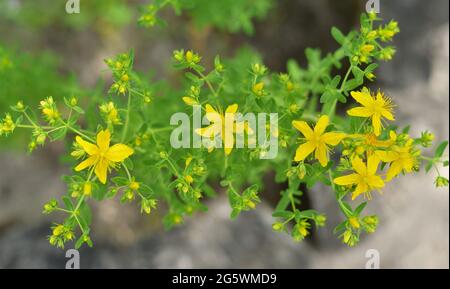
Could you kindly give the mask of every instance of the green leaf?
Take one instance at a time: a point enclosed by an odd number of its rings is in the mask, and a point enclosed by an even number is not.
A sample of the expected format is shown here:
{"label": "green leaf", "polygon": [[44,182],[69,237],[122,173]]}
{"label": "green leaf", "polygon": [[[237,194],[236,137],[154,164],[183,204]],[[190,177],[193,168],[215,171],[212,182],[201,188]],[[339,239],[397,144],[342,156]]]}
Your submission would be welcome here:
{"label": "green leaf", "polygon": [[67,196],[63,196],[62,199],[63,203],[64,203],[67,210],[73,211],[74,207],[72,203],[72,202],[71,198]]}
{"label": "green leaf", "polygon": [[303,73],[302,69],[301,69],[296,60],[292,59],[289,59],[287,63],[287,70],[289,74],[292,78],[292,80],[296,81],[300,81],[301,77],[302,77]]}
{"label": "green leaf", "polygon": [[362,211],[363,211],[367,204],[367,202],[364,202],[360,204],[354,211],[354,215],[359,216]]}
{"label": "green leaf", "polygon": [[331,34],[336,41],[340,44],[343,45],[345,43],[346,39],[345,35],[336,27],[332,27],[331,32]]}
{"label": "green leaf", "polygon": [[286,209],[290,202],[290,195],[289,191],[282,191],[281,194],[281,198],[278,203],[275,209],[275,211],[283,211]]}
{"label": "green leaf", "polygon": [[240,209],[235,208],[235,210],[234,208],[230,214],[230,218],[233,220],[236,219],[239,215],[241,211]]}
{"label": "green leaf", "polygon": [[78,106],[75,106],[71,108],[73,109],[73,110],[80,114],[84,114],[85,113],[83,109],[82,108]]}
{"label": "green leaf", "polygon": [[297,210],[295,213],[296,217],[295,215],[296,220],[301,220],[299,219],[307,218],[311,219],[312,218],[316,215],[317,215],[317,211],[315,210],[307,210],[301,211]]}
{"label": "green leaf", "polygon": [[448,145],[448,141],[442,141],[444,142],[440,143],[438,147],[436,148],[434,157],[437,158],[443,157],[442,156],[443,154]]}
{"label": "green leaf", "polygon": [[430,171],[434,164],[434,160],[430,160],[427,164],[425,168],[425,171],[428,173]]}
{"label": "green leaf", "polygon": [[406,126],[404,129],[403,127],[402,133],[404,134],[408,134],[410,130],[411,126],[410,125]]}
{"label": "green leaf", "polygon": [[359,81],[364,79],[365,72],[361,70],[358,66],[353,66],[352,68],[352,72],[355,78]]}
{"label": "green leaf", "polygon": [[61,128],[53,132],[49,133],[50,138],[54,141],[61,139],[62,139],[66,136],[67,132],[67,127],[61,127]]}
{"label": "green leaf", "polygon": [[93,199],[97,201],[101,201],[105,199],[107,192],[108,192],[106,186],[99,186],[96,184],[94,184],[92,195]]}
{"label": "green leaf", "polygon": [[370,64],[365,68],[364,73],[365,74],[373,72],[379,65],[375,63],[372,63]]}
{"label": "green leaf", "polygon": [[83,235],[79,237],[75,244],[75,249],[77,249],[77,250],[83,245],[84,241],[84,235]]}
{"label": "green leaf", "polygon": [[119,177],[114,177],[112,178],[112,182],[116,184],[118,186],[124,186],[128,185],[129,181],[127,178],[118,176]]}
{"label": "green leaf", "polygon": [[353,213],[353,211],[351,205],[344,201],[342,201],[342,205],[346,210],[347,211],[351,213]]}
{"label": "green leaf", "polygon": [[195,83],[200,83],[201,81],[201,79],[196,75],[190,72],[186,72],[185,75],[186,78],[191,81]]}
{"label": "green leaf", "polygon": [[87,204],[86,202],[83,202],[79,209],[79,216],[84,222],[86,226],[86,228],[83,228],[87,230],[92,221],[92,213],[90,208]]}
{"label": "green leaf", "polygon": [[202,187],[203,191],[207,197],[215,197],[217,194],[215,190],[209,185],[208,184],[204,184]]}
{"label": "green leaf", "polygon": [[289,219],[294,215],[294,213],[289,211],[275,211],[272,215],[272,217],[276,218],[280,218]]}
{"label": "green leaf", "polygon": [[350,91],[355,89],[363,84],[363,78],[357,79],[357,77],[346,82],[344,89],[346,91]]}
{"label": "green leaf", "polygon": [[345,230],[346,228],[346,221],[345,221],[341,223],[334,228],[333,233],[336,234],[341,231]]}

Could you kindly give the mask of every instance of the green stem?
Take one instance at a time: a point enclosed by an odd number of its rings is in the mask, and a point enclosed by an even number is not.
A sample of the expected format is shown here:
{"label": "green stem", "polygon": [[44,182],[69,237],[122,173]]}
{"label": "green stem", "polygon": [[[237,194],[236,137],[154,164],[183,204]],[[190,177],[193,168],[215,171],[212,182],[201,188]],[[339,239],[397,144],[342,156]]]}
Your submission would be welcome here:
{"label": "green stem", "polygon": [[239,193],[237,192],[231,182],[229,180],[228,184],[228,188],[229,186],[230,191],[239,197],[241,197]]}
{"label": "green stem", "polygon": [[32,124],[33,128],[37,128],[39,127],[32,119],[28,114],[25,109],[23,112],[24,115],[31,124]]}
{"label": "green stem", "polygon": [[57,207],[56,209],[55,207],[55,210],[63,212],[70,214],[73,214],[73,211],[68,210],[61,208]]}
{"label": "green stem", "polygon": [[128,93],[127,109],[127,113],[123,130],[121,142],[123,143],[125,141],[128,130],[130,114],[131,100],[131,92]]}
{"label": "green stem", "polygon": [[289,197],[291,204],[291,206],[294,213],[296,210],[295,200],[292,193],[288,195],[290,196]]}
{"label": "green stem", "polygon": [[157,132],[161,132],[170,131],[174,128],[171,126],[167,127],[157,128],[150,130],[154,133]]}
{"label": "green stem", "polygon": [[123,166],[125,171],[126,171],[127,176],[130,182],[132,181],[132,178],[130,172],[128,168],[125,164],[126,163],[122,162],[122,166]]}
{"label": "green stem", "polygon": [[173,163],[170,159],[171,158],[168,158],[166,159],[168,163],[174,172],[177,177],[180,178],[180,175],[178,171]]}
{"label": "green stem", "polygon": [[216,91],[209,80],[206,77],[201,71],[195,70],[205,82],[215,97],[219,96],[218,95]]}
{"label": "green stem", "polygon": [[[344,90],[345,85],[350,75],[351,71],[353,67],[353,64],[351,64],[345,75],[345,76],[341,84],[341,86],[339,90],[339,93],[342,93]],[[330,118],[333,118],[334,116],[336,111],[337,99],[334,99],[331,107],[330,114]]]}
{"label": "green stem", "polygon": [[71,126],[67,123],[63,122],[66,126],[68,129],[77,134],[83,137],[93,143],[97,142],[92,138],[83,133],[79,130]]}
{"label": "green stem", "polygon": [[329,169],[328,172],[329,179],[331,184],[331,186],[335,195],[335,197],[339,205],[340,209],[345,216],[348,217],[352,215],[352,212],[347,209],[344,205],[342,201],[342,198],[338,198],[338,194],[337,194],[335,185],[333,181],[331,169]]}

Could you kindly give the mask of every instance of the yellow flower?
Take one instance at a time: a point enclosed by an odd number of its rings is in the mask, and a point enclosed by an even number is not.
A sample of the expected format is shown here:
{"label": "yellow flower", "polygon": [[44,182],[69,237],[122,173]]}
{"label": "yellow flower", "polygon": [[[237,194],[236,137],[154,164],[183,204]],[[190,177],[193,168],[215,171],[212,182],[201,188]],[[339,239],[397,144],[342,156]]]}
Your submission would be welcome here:
{"label": "yellow flower", "polygon": [[346,113],[352,116],[363,117],[371,118],[375,136],[379,136],[381,132],[381,129],[383,126],[381,122],[383,117],[391,121],[395,120],[393,113],[393,105],[390,99],[385,97],[380,91],[373,97],[367,89],[363,89],[363,90],[359,92],[355,91],[351,92],[351,96],[359,103],[363,105],[362,106],[350,109]]}
{"label": "yellow flower", "polygon": [[360,51],[363,55],[365,55],[369,54],[374,50],[375,46],[370,44],[366,44],[366,45],[361,46]]}
{"label": "yellow flower", "polygon": [[237,122],[235,115],[238,109],[238,105],[234,104],[227,107],[225,114],[222,112],[217,112],[213,106],[206,104],[205,108],[206,112],[206,117],[212,124],[207,127],[203,128],[199,128],[195,130],[196,133],[204,137],[211,138],[218,136],[220,136],[224,146],[225,154],[228,155],[230,154],[233,148],[235,139],[234,138],[234,133],[242,134],[246,132],[249,134],[253,134],[253,130],[249,127],[247,122]]}
{"label": "yellow flower", "polygon": [[186,62],[190,64],[195,64],[200,62],[201,58],[199,55],[190,50],[186,52],[185,57]]}
{"label": "yellow flower", "polygon": [[358,218],[353,216],[349,218],[348,217],[348,221],[351,226],[356,229],[359,229],[360,228],[360,224]]}
{"label": "yellow flower", "polygon": [[10,114],[6,114],[5,118],[0,122],[0,135],[5,134],[7,134],[13,132],[16,126]]}
{"label": "yellow flower", "polygon": [[390,166],[387,172],[386,181],[391,181],[395,177],[401,173],[402,171],[406,171],[408,173],[412,172],[413,168],[414,168],[416,163],[416,159],[412,152],[412,144],[413,140],[411,139],[407,141],[404,147],[394,146],[391,151],[375,151],[376,154],[383,162],[390,163]]}
{"label": "yellow flower", "polygon": [[193,177],[190,175],[186,175],[184,178],[185,181],[189,184],[193,183],[194,181]]}
{"label": "yellow flower", "polygon": [[134,181],[132,181],[131,183],[130,181],[129,188],[134,191],[138,191],[140,187],[140,184],[138,182]]}
{"label": "yellow flower", "polygon": [[53,236],[58,236],[62,234],[65,230],[65,227],[62,225],[56,225],[58,226],[54,227],[52,234],[53,232]]}
{"label": "yellow flower", "polygon": [[99,109],[108,124],[109,123],[116,125],[120,125],[121,123],[120,117],[117,109],[114,103],[113,102],[110,102],[100,105]]}
{"label": "yellow flower", "polygon": [[197,100],[193,99],[195,98],[185,96],[185,97],[182,98],[183,102],[187,105],[191,106],[196,105],[198,104]]}
{"label": "yellow flower", "polygon": [[263,96],[264,92],[264,84],[263,82],[259,82],[259,83],[254,84],[252,88],[252,92],[257,96]]}
{"label": "yellow flower", "polygon": [[377,170],[380,160],[376,155],[368,156],[367,166],[359,157],[355,157],[352,161],[352,167],[355,171],[355,173],[345,176],[339,177],[334,179],[334,183],[338,185],[345,186],[356,184],[356,188],[352,195],[352,201],[361,194],[366,192],[366,198],[371,199],[369,192],[375,189],[379,189],[383,188],[385,184],[381,177],[376,174]]}
{"label": "yellow flower", "polygon": [[50,124],[53,124],[59,119],[60,115],[58,111],[55,103],[52,97],[50,96],[40,102],[40,107],[45,118]]}
{"label": "yellow flower", "polygon": [[96,175],[101,183],[105,184],[106,182],[108,170],[113,167],[115,163],[121,162],[133,154],[133,149],[123,144],[116,144],[110,147],[110,141],[111,135],[109,130],[100,131],[97,135],[97,144],[93,144],[84,140],[78,136],[76,137],[76,141],[89,156],[89,157],[78,165],[74,170],[79,171],[89,168],[93,168]]}
{"label": "yellow flower", "polygon": [[90,182],[86,182],[84,185],[83,190],[83,194],[88,197],[92,195],[92,183]]}
{"label": "yellow flower", "polygon": [[320,164],[325,167],[328,162],[328,146],[337,146],[346,135],[343,133],[330,132],[324,133],[329,124],[329,120],[328,116],[324,115],[318,121],[313,131],[311,128],[305,121],[293,121],[292,124],[294,127],[302,133],[307,141],[303,144],[299,146],[296,152],[295,156],[294,161],[298,162],[302,161],[314,151],[315,151],[315,158],[319,160]]}

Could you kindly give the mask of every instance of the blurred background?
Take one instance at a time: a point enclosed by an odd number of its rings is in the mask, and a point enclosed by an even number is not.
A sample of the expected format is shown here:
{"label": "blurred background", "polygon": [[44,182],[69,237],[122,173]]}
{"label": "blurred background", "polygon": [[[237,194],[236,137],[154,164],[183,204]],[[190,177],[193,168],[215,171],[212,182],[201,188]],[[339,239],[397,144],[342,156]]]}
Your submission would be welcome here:
{"label": "blurred background", "polygon": [[[333,25],[346,32],[357,25],[360,13],[364,10],[366,0],[255,0],[251,17],[237,20],[230,14],[229,24],[221,27],[204,21],[205,9],[177,16],[169,9],[163,10],[161,17],[167,22],[167,26],[145,29],[136,25],[139,7],[151,0],[81,0],[81,14],[65,14],[65,0],[0,0],[0,111],[4,112],[19,100],[31,103],[50,95],[76,95],[84,97],[101,92],[105,66],[102,60],[134,47],[136,56],[136,69],[142,71],[155,70],[157,79],[174,77],[170,62],[173,49],[192,48],[209,60],[216,54],[231,56],[241,45],[250,46],[262,55],[265,63],[272,71],[285,71],[287,59],[295,59],[301,64],[305,63],[304,48],[318,46],[324,53],[337,48],[329,32]],[[376,248],[380,253],[382,268],[449,268],[449,188],[435,189],[433,183],[435,175],[419,173],[402,178],[388,185],[384,194],[375,196],[369,207],[370,212],[380,214],[379,230],[366,238],[355,248],[346,248],[331,232],[341,217],[335,204],[320,187],[309,193],[308,198],[311,206],[327,214],[329,221],[326,228],[315,232],[309,240],[300,244],[293,242],[289,236],[272,232],[271,201],[263,202],[255,211],[242,214],[235,222],[229,219],[230,208],[224,195],[208,200],[209,212],[195,215],[182,226],[167,232],[163,230],[158,213],[143,217],[133,205],[120,205],[112,199],[94,205],[93,236],[94,248],[81,248],[81,268],[364,268],[366,262],[365,251]],[[428,128],[440,139],[449,139],[449,2],[445,0],[380,0],[381,17],[388,20],[393,18],[399,22],[401,32],[396,38],[397,53],[393,61],[381,64],[374,87],[383,89],[398,105],[397,116],[401,125],[412,124],[411,134],[417,134]],[[59,198],[66,188],[60,176],[70,170],[61,163],[58,155],[65,149],[64,144],[54,143],[30,155],[25,155],[27,140],[20,134],[0,142],[0,268],[64,268],[66,260],[62,250],[51,247],[46,240],[51,219],[41,214],[43,204],[52,197]],[[448,168],[442,172],[448,177]]]}

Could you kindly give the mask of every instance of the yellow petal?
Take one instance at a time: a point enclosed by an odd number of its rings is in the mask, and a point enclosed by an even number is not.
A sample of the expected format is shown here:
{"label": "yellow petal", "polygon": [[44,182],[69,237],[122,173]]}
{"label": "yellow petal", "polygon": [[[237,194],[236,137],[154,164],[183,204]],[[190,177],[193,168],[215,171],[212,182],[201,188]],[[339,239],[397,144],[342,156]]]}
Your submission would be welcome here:
{"label": "yellow petal", "polygon": [[393,114],[389,110],[385,109],[384,108],[381,112],[381,115],[387,119],[391,121],[395,121],[395,118]]}
{"label": "yellow petal", "polygon": [[363,182],[359,183],[358,183],[357,187],[356,187],[354,192],[352,194],[352,200],[353,200],[359,196],[359,195],[368,191],[369,189],[367,184]]}
{"label": "yellow petal", "polygon": [[232,154],[231,153],[233,149],[233,147],[229,147],[231,148],[224,148],[225,154],[226,155]]}
{"label": "yellow petal", "polygon": [[218,113],[214,108],[214,107],[209,104],[206,104],[205,109],[207,114],[208,113]]}
{"label": "yellow petal", "polygon": [[375,151],[375,154],[384,162],[389,163],[394,161],[398,159],[399,157],[398,153],[397,152],[389,151]]}
{"label": "yellow petal", "polygon": [[344,186],[354,184],[356,184],[360,178],[361,177],[357,174],[352,174],[344,176],[334,179],[334,183],[338,185]]}
{"label": "yellow petal", "polygon": [[314,131],[316,135],[320,135],[324,133],[324,132],[328,126],[329,122],[329,117],[326,115],[322,115],[317,122],[316,127],[315,125]]}
{"label": "yellow petal", "polygon": [[192,106],[197,104],[197,102],[194,98],[190,97],[182,97],[183,102],[188,105]]}
{"label": "yellow petal", "polygon": [[229,106],[228,106],[225,112],[225,113],[229,113],[232,114],[236,113],[238,109],[238,105],[237,104],[233,104]]}
{"label": "yellow petal", "polygon": [[351,116],[362,117],[369,117],[373,115],[373,111],[365,107],[356,107],[347,111],[347,114]]}
{"label": "yellow petal", "polygon": [[306,139],[312,139],[314,135],[313,131],[308,124],[304,121],[294,121],[293,120],[292,125],[303,134]]}
{"label": "yellow petal", "polygon": [[98,158],[97,156],[90,156],[90,157],[82,162],[77,166],[75,167],[75,171],[80,171],[85,169],[85,168],[93,166],[97,162]]}
{"label": "yellow petal", "polygon": [[79,136],[76,136],[76,141],[83,149],[87,154],[92,155],[97,154],[98,152],[98,147],[94,144],[91,143],[84,140]]}
{"label": "yellow petal", "polygon": [[381,177],[374,175],[367,177],[367,181],[369,186],[373,188],[379,189],[383,188],[385,184]]}
{"label": "yellow petal", "polygon": [[375,175],[376,172],[378,168],[378,166],[380,162],[380,158],[375,154],[372,155],[368,157],[367,166],[367,174],[370,175]]}
{"label": "yellow petal", "polygon": [[381,125],[381,116],[377,113],[372,116],[372,124],[374,129],[374,133],[377,137],[378,136],[381,134],[382,123]]}
{"label": "yellow petal", "polygon": [[374,100],[371,95],[367,92],[363,92],[353,91],[352,90],[351,95],[356,101],[364,106],[370,106],[373,104]]}
{"label": "yellow petal", "polygon": [[108,161],[105,159],[101,159],[97,164],[95,168],[95,173],[101,183],[106,184],[108,165]]}
{"label": "yellow petal", "polygon": [[232,149],[233,149],[234,143],[234,136],[233,131],[229,130],[224,133],[223,142],[225,151],[227,155],[230,154]]}
{"label": "yellow petal", "polygon": [[199,128],[195,129],[195,132],[199,135],[210,138],[216,135],[221,134],[221,125],[216,123],[204,128]]}
{"label": "yellow petal", "polygon": [[393,130],[392,129],[389,133],[390,137],[390,141],[395,142],[397,139],[397,135],[395,131]]}
{"label": "yellow petal", "polygon": [[109,148],[111,135],[108,129],[101,131],[97,134],[97,144],[100,150],[105,151]]}
{"label": "yellow petal", "polygon": [[395,177],[400,174],[403,168],[402,165],[401,161],[394,161],[390,166],[386,176],[386,181],[390,181]]}
{"label": "yellow petal", "polygon": [[209,121],[214,123],[215,122],[219,121],[221,118],[220,114],[214,109],[214,107],[209,104],[206,104],[205,109],[206,113],[206,117]]}
{"label": "yellow petal", "polygon": [[334,146],[338,145],[346,136],[347,135],[343,133],[339,133],[329,132],[321,135],[321,141],[322,141],[329,145]]}
{"label": "yellow petal", "polygon": [[313,152],[316,147],[313,142],[308,141],[308,142],[305,143],[301,145],[297,148],[296,153],[294,159],[294,161],[298,162],[302,161],[309,155]]}
{"label": "yellow petal", "polygon": [[249,126],[249,122],[247,121],[243,121],[241,122],[236,122],[235,125],[235,132],[239,134],[243,134],[245,132],[249,135],[255,134],[254,133],[253,129]]}
{"label": "yellow petal", "polygon": [[413,157],[403,158],[402,166],[405,171],[409,173],[411,173],[414,167],[415,161]]}
{"label": "yellow petal", "polygon": [[109,149],[105,155],[105,158],[110,161],[115,162],[121,162],[130,156],[134,153],[133,149],[123,144],[116,144],[109,148]]}
{"label": "yellow petal", "polygon": [[352,161],[352,167],[355,171],[356,172],[360,175],[366,175],[367,169],[366,170],[366,165],[364,163],[359,157],[355,157]]}
{"label": "yellow petal", "polygon": [[324,167],[328,164],[327,149],[326,145],[324,144],[319,144],[316,149],[315,154],[316,159],[318,159],[320,164]]}

